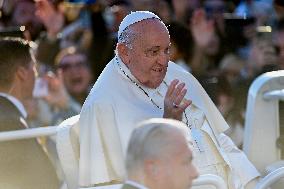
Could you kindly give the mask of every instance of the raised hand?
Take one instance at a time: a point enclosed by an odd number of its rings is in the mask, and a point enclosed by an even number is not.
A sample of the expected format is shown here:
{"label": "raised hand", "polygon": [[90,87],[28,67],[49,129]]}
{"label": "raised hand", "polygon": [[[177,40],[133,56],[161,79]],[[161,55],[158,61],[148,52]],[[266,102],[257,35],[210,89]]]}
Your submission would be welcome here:
{"label": "raised hand", "polygon": [[196,44],[198,47],[203,49],[207,47],[210,41],[214,36],[215,35],[214,24],[212,20],[207,20],[205,11],[202,9],[196,9],[198,10],[194,11],[191,21],[190,26],[192,33],[194,39]]}
{"label": "raised hand", "polygon": [[47,30],[48,36],[52,38],[56,37],[56,36],[62,29],[64,25],[64,17],[62,13],[56,10],[56,9],[52,3],[50,1],[46,0],[36,0],[36,15],[41,19]]}
{"label": "raised hand", "polygon": [[58,71],[57,75],[56,75],[52,73],[48,73],[45,77],[48,83],[48,87],[49,91],[48,95],[43,98],[45,100],[51,105],[57,107],[61,109],[66,109],[68,106],[68,95],[64,85],[63,80],[62,72],[60,71]]}
{"label": "raised hand", "polygon": [[187,89],[185,89],[185,83],[179,83],[179,80],[176,79],[172,81],[167,91],[164,101],[164,113],[163,117],[166,118],[170,118],[182,121],[182,116],[184,111],[191,103],[191,101],[184,98],[187,92]]}

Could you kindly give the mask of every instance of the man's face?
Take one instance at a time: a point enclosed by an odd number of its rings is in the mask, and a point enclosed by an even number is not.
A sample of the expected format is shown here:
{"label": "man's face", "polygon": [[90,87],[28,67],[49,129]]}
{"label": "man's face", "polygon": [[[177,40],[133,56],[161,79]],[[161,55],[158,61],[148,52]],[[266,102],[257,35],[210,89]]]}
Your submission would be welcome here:
{"label": "man's face", "polygon": [[76,95],[74,96],[85,94],[88,89],[89,86],[91,82],[91,73],[88,66],[87,65],[86,61],[86,56],[82,54],[74,54],[70,55],[66,55],[61,61],[59,67],[62,69],[64,84],[67,90],[71,95]]}
{"label": "man's face", "polygon": [[132,49],[128,50],[129,60],[126,64],[131,72],[140,83],[145,86],[151,88],[157,88],[162,82],[166,74],[168,65],[169,57],[170,40],[168,31],[164,25],[157,20],[152,19],[150,20],[142,21],[132,26],[135,33],[137,34],[132,44]]}
{"label": "man's face", "polygon": [[162,160],[160,166],[161,168],[159,173],[161,182],[163,182],[163,188],[166,189],[188,189],[191,187],[193,179],[197,178],[198,176],[198,172],[194,165],[192,163],[192,152],[184,136],[183,137],[181,133],[173,133],[172,137],[176,137],[175,138],[173,145],[168,148],[170,149],[167,153],[167,157]]}

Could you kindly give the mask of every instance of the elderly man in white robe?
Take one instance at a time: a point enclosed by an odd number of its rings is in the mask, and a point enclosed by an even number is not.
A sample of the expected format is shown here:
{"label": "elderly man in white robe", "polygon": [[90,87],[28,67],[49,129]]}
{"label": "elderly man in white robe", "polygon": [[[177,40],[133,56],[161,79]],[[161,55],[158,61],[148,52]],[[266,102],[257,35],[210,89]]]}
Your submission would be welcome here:
{"label": "elderly man in white robe", "polygon": [[80,187],[86,187],[116,183],[121,183],[125,178],[124,159],[128,142],[132,131],[137,123],[143,120],[151,118],[170,118],[183,121],[191,131],[194,144],[194,163],[198,168],[200,174],[215,174],[222,177],[230,189],[252,188],[259,176],[258,172],[246,157],[223,132],[229,127],[211,100],[196,79],[177,65],[169,61],[170,37],[167,28],[157,15],[147,11],[136,11],[126,16],[120,25],[118,33],[118,40],[115,57],[108,63],[90,92],[80,114],[80,158],[79,167],[80,173],[79,183]]}

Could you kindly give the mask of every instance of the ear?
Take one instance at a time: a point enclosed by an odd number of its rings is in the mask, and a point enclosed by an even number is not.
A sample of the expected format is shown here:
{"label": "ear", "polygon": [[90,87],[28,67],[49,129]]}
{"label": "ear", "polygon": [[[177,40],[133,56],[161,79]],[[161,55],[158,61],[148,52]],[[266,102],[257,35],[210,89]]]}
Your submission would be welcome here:
{"label": "ear", "polygon": [[16,75],[15,73],[17,79],[20,81],[25,81],[27,77],[28,72],[26,68],[22,66],[19,66],[16,71]]}
{"label": "ear", "polygon": [[151,178],[156,179],[156,178],[158,175],[158,162],[157,162],[154,160],[146,160],[144,164],[145,165],[144,169],[145,167],[145,171],[146,175],[149,175],[150,177]]}
{"label": "ear", "polygon": [[117,50],[117,52],[119,56],[123,62],[124,63],[127,65],[129,64],[130,60],[130,54],[129,56],[130,51],[129,53],[130,50],[126,45],[122,43],[118,43],[116,48]]}

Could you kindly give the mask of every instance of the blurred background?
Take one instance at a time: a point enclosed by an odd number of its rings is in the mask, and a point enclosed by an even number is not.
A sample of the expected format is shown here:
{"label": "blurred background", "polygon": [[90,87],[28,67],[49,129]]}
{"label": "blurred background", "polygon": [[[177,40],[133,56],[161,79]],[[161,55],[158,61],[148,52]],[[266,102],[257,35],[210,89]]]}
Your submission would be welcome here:
{"label": "blurred background", "polygon": [[28,111],[29,124],[34,127],[52,125],[56,125],[68,117],[78,114],[90,89],[106,65],[113,58],[117,35],[118,27],[123,18],[131,11],[140,10],[147,10],[156,13],[168,26],[171,38],[171,60],[178,64],[191,73],[198,79],[232,128],[227,133],[239,147],[242,147],[243,139],[245,111],[248,89],[252,81],[261,74],[268,71],[284,69],[284,0],[162,0],[0,0],[0,37],[9,36],[16,36],[24,38],[32,42],[37,61],[38,77],[34,91],[34,98],[26,101],[25,106]]}

